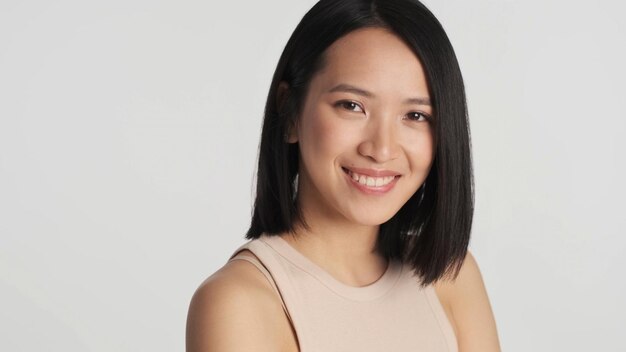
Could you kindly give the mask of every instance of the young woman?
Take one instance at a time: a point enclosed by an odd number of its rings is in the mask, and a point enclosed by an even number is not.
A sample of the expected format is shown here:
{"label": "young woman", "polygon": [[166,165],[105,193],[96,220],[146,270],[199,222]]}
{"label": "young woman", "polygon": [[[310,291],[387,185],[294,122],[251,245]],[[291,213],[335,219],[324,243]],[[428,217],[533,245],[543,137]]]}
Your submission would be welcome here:
{"label": "young woman", "polygon": [[187,329],[187,352],[210,351],[442,351],[500,351],[494,319],[477,264],[468,250],[473,211],[473,187],[469,130],[462,77],[451,44],[437,19],[417,0],[321,0],[305,15],[286,45],[275,72],[267,100],[260,147],[255,207],[246,243],[236,250],[229,261],[198,288],[190,304]]}

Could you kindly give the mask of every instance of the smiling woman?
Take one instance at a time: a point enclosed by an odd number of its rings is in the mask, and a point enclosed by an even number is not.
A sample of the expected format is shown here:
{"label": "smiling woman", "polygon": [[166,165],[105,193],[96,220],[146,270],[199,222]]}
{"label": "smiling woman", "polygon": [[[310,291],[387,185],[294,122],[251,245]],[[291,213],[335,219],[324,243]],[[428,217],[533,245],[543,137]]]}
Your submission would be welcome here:
{"label": "smiling woman", "polygon": [[[311,80],[301,113],[289,133],[288,143],[298,143],[301,168],[298,173],[299,187],[299,207],[308,223],[325,223],[330,228],[323,233],[337,232],[341,227],[344,233],[331,235],[348,237],[355,224],[372,226],[365,234],[361,231],[352,235],[362,240],[370,236],[370,241],[377,236],[377,226],[391,218],[422,185],[427,176],[433,161],[433,129],[429,121],[420,117],[433,114],[431,106],[406,102],[413,100],[423,101],[429,98],[428,84],[420,62],[411,49],[400,38],[386,29],[373,27],[355,30],[334,42],[325,52],[326,64]],[[331,224],[325,219],[329,216],[334,219]],[[288,89],[286,82],[278,89]],[[320,215],[318,209],[324,209],[326,214]]]}
{"label": "smiling woman", "polygon": [[468,249],[473,212],[473,187],[470,141],[462,76],[451,45],[438,20],[419,2],[412,0],[321,0],[304,17],[289,40],[278,63],[268,95],[260,147],[255,207],[246,243],[234,251],[229,261],[200,285],[190,304],[187,329],[187,351],[449,351],[499,351],[499,344],[494,319],[478,267]]}

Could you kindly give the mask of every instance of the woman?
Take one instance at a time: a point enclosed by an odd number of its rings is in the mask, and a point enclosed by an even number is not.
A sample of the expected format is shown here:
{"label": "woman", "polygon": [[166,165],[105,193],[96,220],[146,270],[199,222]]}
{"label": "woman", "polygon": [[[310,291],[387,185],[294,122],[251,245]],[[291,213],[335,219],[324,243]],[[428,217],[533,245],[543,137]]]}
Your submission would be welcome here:
{"label": "woman", "polygon": [[451,44],[437,19],[416,0],[321,0],[304,17],[289,40],[280,59],[268,94],[260,148],[255,207],[246,243],[234,252],[230,260],[199,287],[191,301],[187,329],[187,351],[198,351],[500,351],[494,319],[477,264],[467,249],[473,214],[473,188],[469,131],[462,78]]}

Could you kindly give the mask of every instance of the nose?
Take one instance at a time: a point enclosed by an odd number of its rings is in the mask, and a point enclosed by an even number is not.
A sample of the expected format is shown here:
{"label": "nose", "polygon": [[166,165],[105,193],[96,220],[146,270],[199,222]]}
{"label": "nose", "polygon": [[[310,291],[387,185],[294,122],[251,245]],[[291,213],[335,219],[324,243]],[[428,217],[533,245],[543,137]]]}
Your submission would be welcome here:
{"label": "nose", "polygon": [[387,161],[395,159],[399,156],[400,150],[400,145],[398,137],[397,128],[392,122],[391,119],[382,119],[382,118],[377,121],[371,120],[364,138],[358,147],[358,152],[362,155],[367,157],[378,163],[383,163]]}

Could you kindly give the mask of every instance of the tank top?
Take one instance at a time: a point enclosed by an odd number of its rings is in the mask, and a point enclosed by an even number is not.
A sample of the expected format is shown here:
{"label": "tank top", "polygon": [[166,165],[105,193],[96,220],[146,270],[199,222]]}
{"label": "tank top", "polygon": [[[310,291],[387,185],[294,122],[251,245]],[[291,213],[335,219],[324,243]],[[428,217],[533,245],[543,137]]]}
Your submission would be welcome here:
{"label": "tank top", "polygon": [[[384,274],[376,281],[368,286],[356,287],[342,283],[297,250],[281,237],[262,234],[259,238],[248,241],[237,249],[228,260],[245,260],[255,265],[266,277],[280,298],[285,312],[296,334],[300,352],[359,351],[363,352],[398,351],[458,352],[454,331],[431,284],[421,289],[419,279],[408,266],[396,261],[390,261]],[[251,251],[257,258],[240,252],[245,249]]]}

